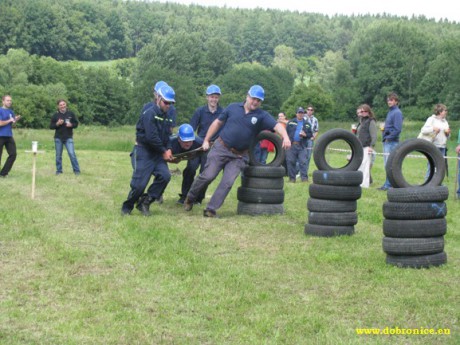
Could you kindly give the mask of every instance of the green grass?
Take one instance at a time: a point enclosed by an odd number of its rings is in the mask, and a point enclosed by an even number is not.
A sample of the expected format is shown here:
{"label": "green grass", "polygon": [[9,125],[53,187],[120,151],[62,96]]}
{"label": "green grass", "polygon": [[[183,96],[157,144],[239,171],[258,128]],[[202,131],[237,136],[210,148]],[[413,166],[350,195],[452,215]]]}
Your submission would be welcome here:
{"label": "green grass", "polygon": [[[448,264],[441,267],[428,269],[401,269],[386,265],[382,247],[382,206],[387,194],[375,190],[384,180],[382,157],[378,156],[373,170],[374,186],[364,190],[358,205],[359,220],[354,236],[331,238],[306,237],[303,232],[307,217],[308,184],[285,184],[285,215],[249,217],[237,215],[236,184],[219,213],[220,219],[203,219],[201,206],[186,214],[176,203],[182,178],[175,174],[165,193],[165,203],[152,205],[153,217],[142,217],[136,209],[130,217],[120,217],[120,207],[127,195],[132,170],[128,155],[133,142],[134,127],[108,129],[82,126],[75,133],[75,146],[83,173],[77,177],[72,174],[68,157],[64,154],[64,175],[55,176],[52,130],[15,130],[19,156],[9,178],[0,180],[0,344],[359,344],[458,344],[460,240],[459,201],[454,200],[454,168],[445,184],[449,186],[446,245]],[[363,327],[450,328],[451,335],[358,336],[354,329]],[[28,151],[32,140],[38,140],[40,152],[37,159],[36,198],[30,199],[32,158]],[[349,124],[323,124],[322,131],[335,126],[348,128]],[[216,185],[212,183],[208,191],[208,200]],[[414,124],[412,132],[417,132],[421,124]],[[170,169],[184,168],[182,163]],[[310,173],[316,168],[312,160]]]}

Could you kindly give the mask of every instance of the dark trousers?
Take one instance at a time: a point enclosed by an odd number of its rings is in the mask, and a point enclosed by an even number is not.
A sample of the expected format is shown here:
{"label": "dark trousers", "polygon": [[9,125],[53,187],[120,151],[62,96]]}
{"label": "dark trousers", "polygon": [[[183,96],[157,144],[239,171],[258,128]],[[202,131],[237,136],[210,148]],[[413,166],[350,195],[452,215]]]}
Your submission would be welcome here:
{"label": "dark trousers", "polygon": [[[186,167],[183,171],[183,177],[182,182],[181,193],[180,195],[181,199],[185,199],[193,183],[198,167],[200,167],[200,174],[203,171],[207,160],[207,156],[208,152],[202,153],[202,155],[188,161]],[[198,195],[195,201],[201,203],[204,198],[205,198],[207,187],[207,185]]]}
{"label": "dark trousers", "polygon": [[5,147],[8,154],[8,157],[0,173],[1,176],[7,176],[11,169],[16,159],[17,155],[16,149],[16,145],[14,140],[13,137],[0,137],[0,164],[1,166],[1,161],[3,150],[4,146]]}
{"label": "dark trousers", "polygon": [[138,200],[143,194],[153,174],[155,178],[154,181],[150,186],[147,191],[148,196],[152,202],[161,197],[171,178],[171,175],[167,164],[160,153],[153,153],[140,146],[135,146],[135,147],[132,153],[132,161],[134,169],[130,185],[131,189],[126,200],[122,205],[123,210],[131,211]]}

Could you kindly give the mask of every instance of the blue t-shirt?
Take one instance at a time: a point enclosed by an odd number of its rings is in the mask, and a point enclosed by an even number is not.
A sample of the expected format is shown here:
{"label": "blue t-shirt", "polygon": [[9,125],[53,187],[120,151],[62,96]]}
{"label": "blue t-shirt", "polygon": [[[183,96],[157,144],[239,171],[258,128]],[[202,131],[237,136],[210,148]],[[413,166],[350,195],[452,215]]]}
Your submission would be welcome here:
{"label": "blue t-shirt", "polygon": [[263,130],[273,130],[277,123],[273,117],[267,112],[259,108],[246,114],[244,108],[244,103],[232,103],[221,113],[218,119],[221,121],[225,122],[221,131],[220,136],[226,145],[239,151],[244,151],[248,149],[252,140]]}
{"label": "blue t-shirt", "polygon": [[[0,107],[0,120],[2,121],[6,121],[10,119],[15,117],[14,112],[10,109]],[[10,123],[4,126],[0,126],[0,137],[11,137],[13,136],[12,127],[12,123]]]}
{"label": "blue t-shirt", "polygon": [[[218,116],[222,113],[223,109],[219,105],[214,113],[210,112],[208,105],[204,105],[204,106],[197,108],[190,122],[190,124],[197,133],[199,137],[204,139],[209,128],[213,121],[218,118]],[[211,139],[211,141],[215,141],[215,140],[219,135],[219,130]]]}

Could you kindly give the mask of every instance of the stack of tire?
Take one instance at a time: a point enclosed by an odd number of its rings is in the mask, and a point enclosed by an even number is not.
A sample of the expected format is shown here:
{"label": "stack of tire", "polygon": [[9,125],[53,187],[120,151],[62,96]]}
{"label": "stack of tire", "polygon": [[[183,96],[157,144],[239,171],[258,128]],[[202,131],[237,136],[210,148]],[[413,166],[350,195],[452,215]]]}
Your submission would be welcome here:
{"label": "stack of tire", "polygon": [[[360,185],[362,183],[363,175],[361,171],[358,171],[363,159],[363,148],[360,142],[354,134],[342,129],[334,129],[326,132],[316,142],[313,154],[315,163],[319,170],[313,171],[313,182],[309,187],[309,192],[310,196],[307,202],[308,216],[308,221],[304,229],[306,235],[326,237],[345,235],[352,235],[355,231],[354,226],[358,223],[357,211],[357,201],[361,196],[362,191]],[[333,168],[327,161],[325,157],[327,149],[330,143],[337,140],[344,140],[350,147],[352,152],[351,157],[347,164],[340,168]]]}
{"label": "stack of tire", "polygon": [[[393,187],[388,190],[387,195],[388,201],[383,204],[383,229],[384,237],[382,242],[383,250],[386,254],[386,263],[400,267],[421,268],[427,268],[431,266],[438,266],[447,262],[447,256],[444,250],[444,236],[447,230],[447,223],[445,218],[447,210],[445,201],[448,197],[448,187],[441,186],[445,173],[445,160],[438,148],[428,141],[421,139],[410,139],[397,146],[388,159],[386,167],[387,176]],[[430,171],[429,176],[422,185],[414,186],[410,185],[404,177],[401,169],[404,158],[414,151],[419,152],[426,156],[430,165]]]}
{"label": "stack of tire", "polygon": [[[237,213],[241,215],[259,215],[284,214],[284,182],[285,168],[281,166],[284,161],[285,154],[280,137],[273,133],[264,131],[259,134],[254,142],[250,145],[249,154],[249,165],[244,168],[241,178],[241,185],[237,191],[238,206],[237,207]],[[254,156],[254,147],[256,143],[265,139],[271,141],[275,147],[274,157],[272,161],[263,164]]]}

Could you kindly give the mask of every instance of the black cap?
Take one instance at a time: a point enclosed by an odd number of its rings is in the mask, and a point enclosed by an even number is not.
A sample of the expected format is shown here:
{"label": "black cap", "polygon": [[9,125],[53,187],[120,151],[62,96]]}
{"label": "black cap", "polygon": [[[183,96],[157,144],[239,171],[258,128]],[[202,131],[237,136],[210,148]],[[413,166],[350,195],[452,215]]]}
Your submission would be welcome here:
{"label": "black cap", "polygon": [[296,113],[305,113],[305,112],[304,108],[300,107],[298,108]]}

